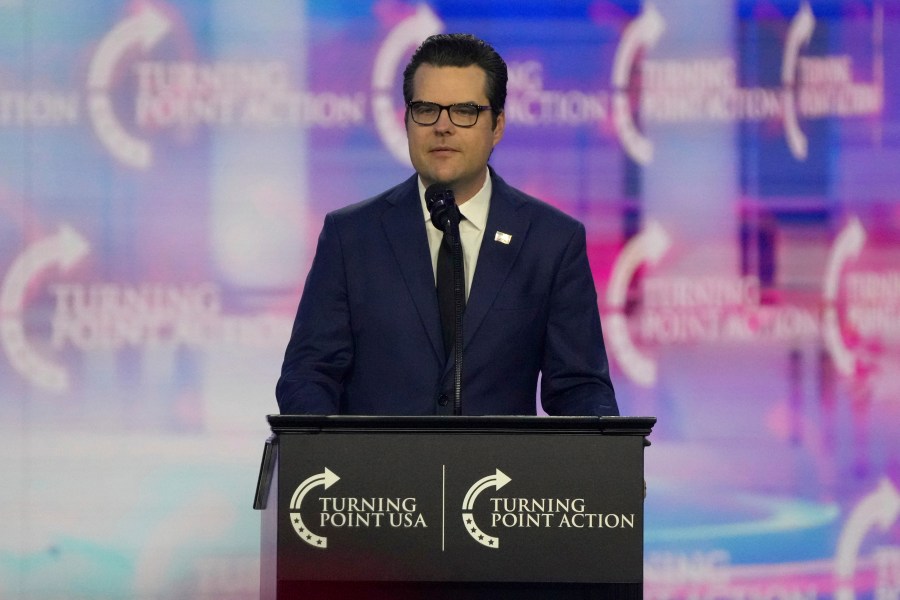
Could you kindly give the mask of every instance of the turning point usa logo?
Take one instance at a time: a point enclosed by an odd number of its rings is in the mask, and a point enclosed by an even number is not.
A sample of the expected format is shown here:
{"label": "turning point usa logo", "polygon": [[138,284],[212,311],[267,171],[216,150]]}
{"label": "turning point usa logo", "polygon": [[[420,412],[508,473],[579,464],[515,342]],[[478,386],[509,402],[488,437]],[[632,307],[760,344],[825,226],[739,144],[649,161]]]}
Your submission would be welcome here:
{"label": "turning point usa logo", "polygon": [[329,496],[319,496],[317,518],[309,523],[315,527],[311,530],[304,521],[301,510],[304,500],[310,491],[321,486],[327,491],[340,480],[339,476],[326,467],[323,472],[312,476],[303,481],[294,491],[289,506],[292,527],[301,540],[316,548],[328,548],[328,538],[315,532],[329,528],[426,528],[427,524],[423,516],[417,509],[417,499],[413,497],[368,497],[364,498]]}

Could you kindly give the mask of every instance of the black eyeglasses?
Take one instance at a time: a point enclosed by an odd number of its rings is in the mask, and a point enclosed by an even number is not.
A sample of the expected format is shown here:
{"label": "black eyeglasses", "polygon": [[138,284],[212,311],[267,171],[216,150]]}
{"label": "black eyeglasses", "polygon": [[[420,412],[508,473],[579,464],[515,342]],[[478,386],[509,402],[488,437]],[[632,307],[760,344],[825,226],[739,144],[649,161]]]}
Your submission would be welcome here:
{"label": "black eyeglasses", "polygon": [[447,110],[450,121],[456,126],[465,128],[474,126],[477,122],[479,114],[486,110],[492,110],[491,106],[484,106],[471,103],[459,103],[446,106],[431,102],[421,101],[412,101],[407,104],[410,116],[416,124],[428,126],[433,125],[438,121],[443,110]]}

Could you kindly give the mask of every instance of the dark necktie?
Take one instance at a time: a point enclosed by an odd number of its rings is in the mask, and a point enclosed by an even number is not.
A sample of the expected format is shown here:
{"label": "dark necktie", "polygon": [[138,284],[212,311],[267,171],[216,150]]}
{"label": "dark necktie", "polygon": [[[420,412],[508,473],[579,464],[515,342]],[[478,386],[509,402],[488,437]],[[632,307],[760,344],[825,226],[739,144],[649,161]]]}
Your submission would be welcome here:
{"label": "dark necktie", "polygon": [[455,321],[455,309],[452,250],[448,235],[444,235],[439,248],[436,271],[437,291],[445,353],[448,357],[454,343],[456,334]]}

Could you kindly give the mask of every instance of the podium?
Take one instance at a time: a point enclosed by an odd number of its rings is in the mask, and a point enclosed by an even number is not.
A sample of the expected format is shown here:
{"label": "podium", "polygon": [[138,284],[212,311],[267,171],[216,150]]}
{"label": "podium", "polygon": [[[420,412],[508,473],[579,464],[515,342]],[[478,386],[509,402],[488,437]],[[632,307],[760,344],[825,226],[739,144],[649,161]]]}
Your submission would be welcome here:
{"label": "podium", "polygon": [[261,513],[261,598],[580,598],[642,598],[643,566],[643,454],[655,417],[395,417],[270,415],[271,435],[265,445],[254,505]]}

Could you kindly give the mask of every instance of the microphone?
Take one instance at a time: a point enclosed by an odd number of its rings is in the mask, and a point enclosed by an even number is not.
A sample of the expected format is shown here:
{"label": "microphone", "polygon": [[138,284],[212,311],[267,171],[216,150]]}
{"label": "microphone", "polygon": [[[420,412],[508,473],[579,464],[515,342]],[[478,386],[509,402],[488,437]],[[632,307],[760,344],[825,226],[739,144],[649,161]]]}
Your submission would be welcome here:
{"label": "microphone", "polygon": [[431,215],[433,225],[440,230],[446,233],[451,233],[451,224],[454,220],[458,223],[458,211],[455,204],[455,197],[452,190],[443,186],[439,182],[429,186],[425,191],[425,197],[426,207]]}

